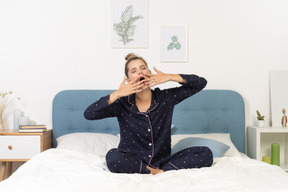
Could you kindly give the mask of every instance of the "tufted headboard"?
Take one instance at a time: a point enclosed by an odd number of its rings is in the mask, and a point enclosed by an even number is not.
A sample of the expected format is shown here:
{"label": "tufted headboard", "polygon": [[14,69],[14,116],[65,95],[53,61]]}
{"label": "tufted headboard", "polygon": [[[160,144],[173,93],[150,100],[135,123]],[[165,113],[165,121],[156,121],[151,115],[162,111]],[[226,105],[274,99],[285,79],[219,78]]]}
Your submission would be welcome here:
{"label": "tufted headboard", "polygon": [[[232,141],[240,152],[245,152],[245,108],[243,99],[239,93],[231,90],[202,90],[202,91],[175,106],[172,122],[172,134],[185,134],[208,133],[230,133]],[[53,103],[53,110],[52,114],[53,124],[53,146],[56,147],[56,138],[65,134],[76,132],[86,132],[109,133],[115,135],[119,133],[119,126],[116,118],[109,118],[101,120],[97,120],[91,121],[84,118],[83,114],[86,108],[101,97],[110,94],[114,90],[65,90],[58,93],[55,97]]]}

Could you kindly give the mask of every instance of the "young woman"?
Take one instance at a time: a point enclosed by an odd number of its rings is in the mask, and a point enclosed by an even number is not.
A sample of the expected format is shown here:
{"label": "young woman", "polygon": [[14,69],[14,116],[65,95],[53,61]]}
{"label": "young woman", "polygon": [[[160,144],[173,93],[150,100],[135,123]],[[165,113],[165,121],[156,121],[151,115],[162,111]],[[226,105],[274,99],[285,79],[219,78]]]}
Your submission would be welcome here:
{"label": "young woman", "polygon": [[[84,113],[85,118],[89,120],[95,120],[110,117],[117,117],[120,128],[120,142],[118,148],[112,149],[107,153],[106,158],[107,166],[111,172],[120,173],[146,173],[157,174],[165,171],[189,168],[198,168],[211,166],[213,162],[213,158],[211,150],[206,147],[194,147],[185,149],[175,154],[171,155],[171,125],[173,110],[175,105],[203,89],[207,83],[205,79],[196,75],[172,74],[167,74],[160,71],[154,67],[155,74],[151,73],[145,60],[137,55],[130,53],[125,57],[126,61],[125,68],[125,77],[120,85],[119,89],[109,95],[103,97],[88,107]],[[152,91],[152,87],[170,81],[179,82],[183,86],[162,90],[156,88]]]}

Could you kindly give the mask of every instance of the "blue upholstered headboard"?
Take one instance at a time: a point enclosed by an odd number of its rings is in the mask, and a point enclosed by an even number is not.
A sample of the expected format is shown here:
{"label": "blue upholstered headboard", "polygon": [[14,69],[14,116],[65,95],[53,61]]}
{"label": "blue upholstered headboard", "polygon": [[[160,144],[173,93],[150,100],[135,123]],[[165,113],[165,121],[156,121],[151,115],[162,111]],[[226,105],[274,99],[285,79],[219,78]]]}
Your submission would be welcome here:
{"label": "blue upholstered headboard", "polygon": [[[172,122],[173,124],[172,134],[207,133],[230,133],[232,141],[240,152],[245,152],[245,108],[243,98],[237,92],[230,90],[202,90],[202,91],[178,104],[175,108]],[[56,138],[65,134],[76,132],[86,132],[109,133],[115,135],[119,133],[119,126],[116,118],[106,118],[108,119],[90,121],[85,119],[83,115],[84,110],[92,103],[99,99],[101,97],[109,94],[114,90],[65,90],[58,93],[55,97],[53,103],[53,146],[56,147]]]}

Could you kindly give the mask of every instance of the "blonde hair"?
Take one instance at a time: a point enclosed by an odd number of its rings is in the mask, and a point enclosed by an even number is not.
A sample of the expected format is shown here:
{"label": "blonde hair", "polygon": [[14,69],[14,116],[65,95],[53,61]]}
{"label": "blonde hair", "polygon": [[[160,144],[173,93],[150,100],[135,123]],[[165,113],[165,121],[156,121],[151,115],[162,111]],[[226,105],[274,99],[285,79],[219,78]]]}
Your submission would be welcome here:
{"label": "blonde hair", "polygon": [[125,74],[128,78],[128,70],[129,72],[128,68],[128,64],[132,61],[134,60],[138,60],[138,59],[143,61],[148,68],[147,62],[143,59],[143,58],[139,56],[134,53],[130,53],[126,55],[125,60],[126,60],[125,67]]}

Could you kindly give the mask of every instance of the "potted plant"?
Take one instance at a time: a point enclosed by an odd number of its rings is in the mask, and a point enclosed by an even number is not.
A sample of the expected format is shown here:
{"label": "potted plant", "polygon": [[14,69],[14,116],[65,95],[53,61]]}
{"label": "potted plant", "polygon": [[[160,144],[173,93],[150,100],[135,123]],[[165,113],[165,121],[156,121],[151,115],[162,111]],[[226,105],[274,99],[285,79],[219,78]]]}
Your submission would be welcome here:
{"label": "potted plant", "polygon": [[264,121],[265,116],[262,116],[258,110],[256,110],[257,116],[257,121],[258,119],[257,124],[257,126],[260,127],[264,127],[265,123],[265,119]]}

